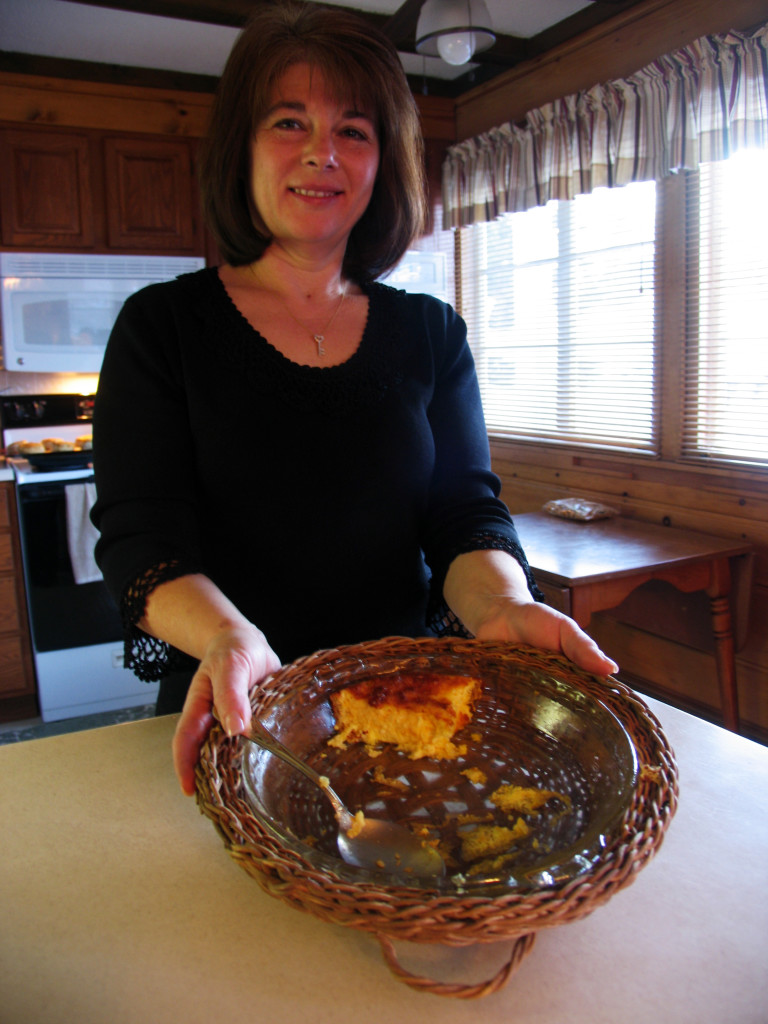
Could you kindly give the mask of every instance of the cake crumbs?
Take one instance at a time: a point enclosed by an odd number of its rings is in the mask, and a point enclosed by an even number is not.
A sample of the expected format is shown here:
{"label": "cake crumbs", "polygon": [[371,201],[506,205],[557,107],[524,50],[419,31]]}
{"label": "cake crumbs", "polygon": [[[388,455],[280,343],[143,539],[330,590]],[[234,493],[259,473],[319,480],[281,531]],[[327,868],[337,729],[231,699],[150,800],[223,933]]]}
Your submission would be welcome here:
{"label": "cake crumbs", "polygon": [[461,837],[461,856],[463,861],[467,863],[508,853],[509,849],[517,840],[525,838],[530,832],[530,828],[522,818],[518,819],[512,828],[495,825],[479,825]]}
{"label": "cake crumbs", "polygon": [[490,799],[493,804],[506,814],[518,813],[525,814],[538,814],[542,807],[551,799],[556,799],[565,805],[566,809],[570,809],[571,801],[569,797],[553,791],[530,788],[510,784],[501,786],[491,794]]}
{"label": "cake crumbs", "polygon": [[410,788],[407,782],[399,778],[392,778],[385,775],[382,765],[376,765],[373,771],[373,778],[376,783],[395,789],[406,791]]}
{"label": "cake crumbs", "polygon": [[358,810],[354,816],[353,822],[349,829],[345,830],[347,835],[350,839],[356,838],[363,830],[365,823],[365,818],[362,810]]}

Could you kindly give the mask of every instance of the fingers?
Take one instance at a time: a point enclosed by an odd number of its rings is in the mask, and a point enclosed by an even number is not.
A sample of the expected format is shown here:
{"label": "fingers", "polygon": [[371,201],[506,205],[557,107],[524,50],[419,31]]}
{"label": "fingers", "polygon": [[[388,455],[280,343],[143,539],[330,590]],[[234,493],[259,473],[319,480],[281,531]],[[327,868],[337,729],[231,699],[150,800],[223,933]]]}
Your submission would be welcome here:
{"label": "fingers", "polygon": [[195,769],[199,756],[200,749],[213,723],[212,704],[212,689],[207,675],[198,672],[193,678],[172,742],[172,748],[175,771],[182,791],[185,795],[193,795],[195,791]]}
{"label": "fingers", "polygon": [[172,746],[175,770],[182,790],[187,796],[195,792],[195,769],[201,748],[216,717],[229,736],[243,733],[249,728],[251,716],[250,690],[280,666],[280,661],[259,632],[227,631],[214,639],[192,681],[175,733]]}
{"label": "fingers", "polygon": [[[577,625],[573,619],[552,609],[546,609],[551,615],[556,617],[557,628],[557,640],[551,645],[554,649],[559,650],[570,660],[582,669],[597,675],[610,675],[619,670],[615,661],[604,654],[595,641]],[[538,604],[537,608],[547,608]]]}
{"label": "fingers", "polygon": [[567,619],[561,630],[561,650],[569,659],[586,671],[599,675],[610,675],[618,672],[618,665],[614,660],[605,655],[594,640],[580,629],[573,620]]}

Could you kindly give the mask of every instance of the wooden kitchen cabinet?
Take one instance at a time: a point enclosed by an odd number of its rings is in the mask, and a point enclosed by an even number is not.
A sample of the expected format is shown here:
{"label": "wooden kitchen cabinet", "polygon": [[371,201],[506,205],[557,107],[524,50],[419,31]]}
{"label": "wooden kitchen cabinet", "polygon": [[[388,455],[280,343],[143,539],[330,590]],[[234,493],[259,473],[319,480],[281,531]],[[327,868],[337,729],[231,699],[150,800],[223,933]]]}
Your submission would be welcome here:
{"label": "wooden kitchen cabinet", "polygon": [[19,247],[49,246],[76,249],[91,247],[96,239],[89,137],[85,133],[12,129],[0,131],[0,214],[2,218],[2,240],[4,245]]}
{"label": "wooden kitchen cabinet", "polygon": [[108,245],[112,248],[122,250],[194,250],[196,241],[196,212],[193,187],[192,154],[187,141],[125,138],[106,138],[105,143],[105,172]]}
{"label": "wooden kitchen cabinet", "polygon": [[121,135],[93,130],[65,131],[42,126],[22,129],[12,127],[0,128],[0,238],[5,247],[19,249],[55,249],[67,251],[159,253],[169,255],[204,255],[204,245],[194,178],[194,140]]}
{"label": "wooden kitchen cabinet", "polygon": [[0,722],[37,716],[36,686],[26,609],[18,530],[13,485],[8,482],[0,482]]}

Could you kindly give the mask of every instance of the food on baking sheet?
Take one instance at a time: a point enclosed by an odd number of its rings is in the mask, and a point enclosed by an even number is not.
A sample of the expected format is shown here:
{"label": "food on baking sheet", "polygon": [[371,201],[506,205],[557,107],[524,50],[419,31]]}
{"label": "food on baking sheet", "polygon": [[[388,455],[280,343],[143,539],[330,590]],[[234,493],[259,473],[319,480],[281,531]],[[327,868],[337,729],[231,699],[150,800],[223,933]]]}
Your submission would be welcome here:
{"label": "food on baking sheet", "polygon": [[74,441],[56,437],[46,437],[39,441],[30,441],[25,439],[13,442],[7,446],[5,454],[9,457],[26,457],[30,455],[37,455],[59,453],[69,453],[92,450],[92,435],[82,435]]}
{"label": "food on baking sheet", "polygon": [[42,438],[42,444],[46,452],[73,452],[75,448],[74,442],[56,437]]}
{"label": "food on baking sheet", "polygon": [[452,760],[466,752],[466,746],[454,743],[452,737],[471,720],[473,705],[480,693],[480,683],[475,677],[421,672],[399,672],[366,679],[331,695],[331,703],[336,721],[336,734],[328,741],[331,746],[343,748],[349,743],[362,742],[372,749],[382,744],[391,744],[412,759],[427,757]]}
{"label": "food on baking sheet", "polygon": [[47,451],[41,442],[21,441],[18,445],[19,452],[22,456],[26,456],[30,454],[43,454]]}

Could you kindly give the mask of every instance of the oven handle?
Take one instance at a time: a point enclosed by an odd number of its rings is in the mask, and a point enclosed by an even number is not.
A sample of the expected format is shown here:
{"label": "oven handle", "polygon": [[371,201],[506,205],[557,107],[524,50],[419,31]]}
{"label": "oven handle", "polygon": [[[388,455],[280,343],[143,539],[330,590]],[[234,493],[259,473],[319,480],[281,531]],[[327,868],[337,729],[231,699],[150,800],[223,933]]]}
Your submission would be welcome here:
{"label": "oven handle", "polygon": [[53,481],[39,481],[17,484],[17,491],[20,504],[24,504],[39,500],[46,500],[63,494],[66,486],[75,483],[84,483],[93,482],[94,478],[92,475],[87,477],[82,477]]}

